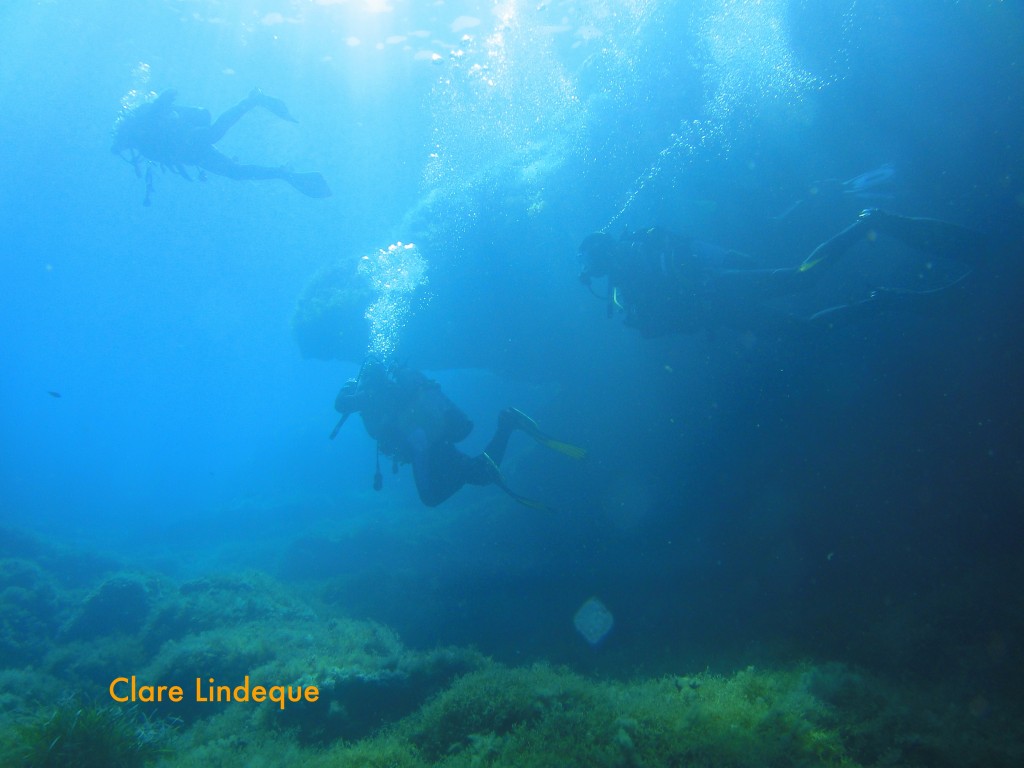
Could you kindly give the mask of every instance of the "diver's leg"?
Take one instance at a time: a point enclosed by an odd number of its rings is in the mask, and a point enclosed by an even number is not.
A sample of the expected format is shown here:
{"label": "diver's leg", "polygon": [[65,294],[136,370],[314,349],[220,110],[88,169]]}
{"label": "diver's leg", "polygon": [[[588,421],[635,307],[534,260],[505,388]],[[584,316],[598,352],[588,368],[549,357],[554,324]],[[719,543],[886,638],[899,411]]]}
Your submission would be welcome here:
{"label": "diver's leg", "polygon": [[824,322],[831,324],[841,321],[855,320],[868,316],[875,316],[882,312],[897,310],[926,315],[931,314],[937,317],[946,316],[969,296],[965,288],[966,276],[948,286],[920,291],[880,287],[872,290],[865,298],[830,307],[817,311],[807,319],[812,322]]}
{"label": "diver's leg", "polygon": [[474,460],[464,454],[450,443],[440,443],[418,452],[413,457],[413,474],[419,497],[424,504],[430,507],[436,506],[445,501],[468,482],[479,484],[470,479],[475,475]]}
{"label": "diver's leg", "polygon": [[209,145],[197,147],[197,156],[191,162],[212,173],[237,180],[256,180],[279,179],[285,181],[298,191],[309,197],[324,198],[331,196],[331,189],[320,173],[295,173],[284,167],[273,167],[239,164]]}
{"label": "diver's leg", "polygon": [[260,89],[256,88],[250,93],[248,99],[280,118],[287,121],[297,123],[298,121],[292,116],[283,100],[266,95]]}
{"label": "diver's leg", "polygon": [[786,295],[805,289],[818,281],[825,271],[825,263],[834,264],[841,255],[868,235],[870,229],[866,210],[857,220],[832,237],[818,245],[799,266],[773,269],[725,269],[714,275],[708,290],[722,303],[730,303],[738,308],[754,302]]}
{"label": "diver's leg", "polygon": [[506,409],[499,413],[497,429],[484,450],[484,452],[496,466],[500,466],[505,454],[509,439],[516,426],[516,422],[510,409]]}
{"label": "diver's leg", "polygon": [[927,218],[908,217],[875,210],[861,215],[871,222],[872,228],[923,252],[958,262],[970,266],[977,266],[984,261],[988,253],[987,239],[982,233],[945,221]]}
{"label": "diver's leg", "polygon": [[232,127],[249,111],[258,106],[263,108],[280,118],[292,122],[297,122],[288,110],[284,102],[280,99],[268,96],[257,88],[252,91],[247,97],[226,111],[210,126],[206,130],[208,143],[213,144],[217,143],[226,133]]}
{"label": "diver's leg", "polygon": [[586,454],[585,449],[555,439],[541,430],[535,421],[524,413],[514,408],[506,408],[499,415],[498,426],[493,437],[484,452],[493,461],[496,466],[500,465],[505,453],[509,437],[513,431],[517,429],[522,431],[538,443],[575,459],[582,459]]}
{"label": "diver's leg", "polygon": [[259,100],[251,94],[247,98],[222,113],[213,124],[202,129],[202,137],[206,144],[214,144],[224,137],[228,130],[232,127],[249,111],[259,105]]}
{"label": "diver's leg", "polygon": [[942,220],[910,217],[890,213],[877,209],[865,209],[856,221],[836,235],[818,246],[798,268],[802,271],[807,271],[825,261],[839,256],[859,241],[878,233],[886,235],[931,255],[947,258],[973,267],[984,261],[988,253],[986,238],[982,233]]}
{"label": "diver's leg", "polygon": [[466,457],[463,467],[465,483],[477,485],[496,485],[517,502],[535,509],[550,509],[543,504],[517,493],[509,488],[498,466],[504,458],[509,438],[515,429],[521,429],[539,441],[576,458],[582,458],[585,452],[581,449],[552,440],[539,431],[534,422],[516,409],[509,408],[500,412],[496,431],[482,454],[472,458]]}
{"label": "diver's leg", "polygon": [[271,167],[233,163],[225,168],[228,172],[220,174],[238,180],[256,180],[279,179],[289,181],[291,174],[287,169],[280,167]]}
{"label": "diver's leg", "polygon": [[856,221],[829,239],[818,245],[797,269],[801,272],[808,272],[813,268],[827,261],[833,261],[858,242],[865,238],[870,230],[868,210],[860,215]]}
{"label": "diver's leg", "polygon": [[279,167],[275,168],[262,166],[239,164],[211,146],[204,148],[201,156],[194,161],[202,168],[214,174],[237,180],[288,179],[291,174],[287,169]]}

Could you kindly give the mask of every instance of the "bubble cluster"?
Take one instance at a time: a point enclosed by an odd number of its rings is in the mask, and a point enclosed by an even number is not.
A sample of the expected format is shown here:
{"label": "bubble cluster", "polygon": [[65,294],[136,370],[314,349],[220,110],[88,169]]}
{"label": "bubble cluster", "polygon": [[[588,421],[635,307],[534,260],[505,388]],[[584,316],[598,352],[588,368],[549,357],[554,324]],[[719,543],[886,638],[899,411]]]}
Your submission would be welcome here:
{"label": "bubble cluster", "polygon": [[427,284],[427,274],[428,262],[417,246],[412,243],[397,242],[361,258],[358,267],[358,272],[376,294],[376,299],[366,308],[365,317],[370,325],[369,354],[383,361],[389,361],[397,348],[400,334],[413,310],[413,296],[418,288]]}
{"label": "bubble cluster", "polygon": [[[659,176],[680,173],[700,157],[729,152],[733,138],[764,117],[770,109],[791,119],[798,114],[807,94],[834,82],[835,77],[819,77],[799,65],[794,54],[787,22],[791,0],[705,0],[694,7],[689,23],[696,43],[691,60],[703,79],[704,89],[703,105],[696,118],[684,119],[646,171],[634,182],[623,205],[604,227],[605,231],[625,214],[641,194]],[[849,22],[847,12],[843,23],[845,32]]]}
{"label": "bubble cluster", "polygon": [[789,10],[789,0],[763,0],[753,3],[742,0],[709,0],[704,7],[702,17],[696,20],[700,61],[705,80],[707,119],[722,126],[740,127],[758,116],[767,105],[787,107],[798,105],[809,91],[821,87],[822,81],[798,65],[793,52],[786,18]]}
{"label": "bubble cluster", "polygon": [[120,105],[121,109],[117,119],[117,125],[121,122],[127,114],[142,104],[155,99],[157,94],[148,88],[151,77],[151,69],[149,63],[139,62],[133,68],[131,72],[132,87],[122,96]]}
{"label": "bubble cluster", "polygon": [[682,122],[678,130],[671,134],[669,144],[661,151],[648,169],[634,182],[623,206],[600,231],[606,232],[629,210],[636,199],[643,193],[646,188],[658,179],[666,169],[677,167],[682,163],[689,163],[709,147],[713,146],[720,140],[721,128],[712,122],[696,120]]}
{"label": "bubble cluster", "polygon": [[556,43],[560,32],[550,26],[547,16],[514,0],[508,0],[493,8],[494,26],[459,27],[463,34],[447,55],[444,66],[432,85],[430,100],[433,122],[433,142],[424,170],[424,185],[434,193],[434,202],[455,210],[434,221],[459,222],[474,206],[474,199],[498,187],[516,190],[528,213],[544,209],[543,184],[581,142],[585,126],[584,111],[577,94],[574,80],[557,54]]}

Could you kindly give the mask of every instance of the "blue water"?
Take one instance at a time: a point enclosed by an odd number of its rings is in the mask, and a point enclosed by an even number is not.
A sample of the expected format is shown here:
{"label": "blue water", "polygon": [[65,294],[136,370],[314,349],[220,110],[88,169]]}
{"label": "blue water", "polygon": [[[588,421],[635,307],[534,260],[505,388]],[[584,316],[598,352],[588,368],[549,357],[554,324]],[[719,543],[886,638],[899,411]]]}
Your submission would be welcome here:
{"label": "blue water", "polygon": [[[762,658],[841,658],[930,677],[965,662],[992,687],[1021,680],[1019,655],[987,660],[990,638],[1020,638],[1020,510],[1024,504],[1019,297],[1024,226],[1024,15],[1018,2],[923,0],[421,3],[407,1],[118,3],[11,0],[0,11],[0,164],[0,334],[0,521],[51,541],[177,574],[258,567],[286,582],[343,575],[359,587],[337,597],[340,610],[393,625],[411,644],[471,643],[503,659],[544,658],[621,670],[753,663]],[[937,314],[872,316],[832,334],[754,328],[645,340],[626,328],[577,282],[576,246],[588,232],[659,225],[790,266],[870,204],[908,215],[941,217],[987,233],[997,254],[965,306]],[[502,406],[518,405],[554,434],[589,448],[581,465],[514,438],[505,468],[510,485],[559,509],[553,516],[520,507],[495,488],[466,488],[436,511],[419,506],[408,467],[372,492],[373,445],[354,418],[331,443],[334,394],[361,361],[304,356],[291,329],[296,306],[317,272],[401,242],[416,242],[428,267],[409,314],[393,327],[396,358],[429,371],[478,426],[464,448],[480,451]],[[297,125],[254,109],[217,146],[232,158],[324,174],[334,196],[309,199],[277,181],[194,180],[156,171],[151,206],[131,166],[109,152],[112,126],[129,94],[177,89],[180,103],[223,112],[256,87],[286,102]],[[595,651],[573,633],[572,615],[592,595],[615,615],[614,631]],[[889,163],[894,173],[871,196],[807,196],[818,180],[848,180]]]}

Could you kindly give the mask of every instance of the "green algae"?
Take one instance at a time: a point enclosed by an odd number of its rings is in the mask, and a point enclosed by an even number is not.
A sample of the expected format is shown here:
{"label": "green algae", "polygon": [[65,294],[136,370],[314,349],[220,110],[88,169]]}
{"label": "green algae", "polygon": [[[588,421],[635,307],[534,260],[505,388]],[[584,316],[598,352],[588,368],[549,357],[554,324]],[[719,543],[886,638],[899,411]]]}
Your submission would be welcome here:
{"label": "green algae", "polygon": [[54,707],[41,710],[33,716],[22,720],[6,731],[0,753],[4,765],[27,768],[144,768],[166,754],[171,726],[167,721],[148,718],[138,709],[83,702],[77,699],[69,699]]}
{"label": "green algae", "polygon": [[337,743],[308,758],[305,764],[319,768],[369,766],[415,768],[438,766],[445,768],[586,766],[590,768],[641,766],[683,766],[729,768],[776,766],[812,766],[854,768],[860,764],[846,752],[833,710],[806,691],[804,669],[781,672],[748,669],[728,678],[707,673],[687,678],[670,677],[632,682],[596,681],[543,664],[514,669],[493,664],[463,676],[413,714],[369,738],[351,743]]}
{"label": "green algae", "polygon": [[[747,668],[726,674],[701,673],[629,680],[595,679],[545,664],[510,669],[466,648],[409,649],[395,632],[382,624],[342,617],[332,605],[301,596],[263,574],[209,576],[177,584],[167,579],[106,569],[94,582],[66,589],[54,575],[30,560],[0,560],[4,606],[10,609],[0,620],[0,645],[10,652],[0,673],[0,765],[89,765],[93,755],[107,755],[105,765],[231,768],[294,765],[322,768],[531,767],[538,766],[736,768],[785,766],[835,768],[1006,768],[1024,763],[1019,703],[963,675],[942,680],[930,688],[897,683],[839,663],[805,663],[782,668]],[[201,677],[236,686],[247,674],[255,684],[318,685],[322,695],[318,702],[291,705],[285,710],[253,703],[154,705],[143,718],[133,705],[111,705],[106,695],[110,680],[119,675],[135,675],[149,684],[184,684]],[[124,606],[134,608],[115,632],[61,631],[61,627],[94,627],[90,612],[115,617]],[[55,705],[68,690],[81,692],[77,700]],[[164,725],[172,718],[183,720],[171,731]],[[83,697],[107,706],[82,706]]]}

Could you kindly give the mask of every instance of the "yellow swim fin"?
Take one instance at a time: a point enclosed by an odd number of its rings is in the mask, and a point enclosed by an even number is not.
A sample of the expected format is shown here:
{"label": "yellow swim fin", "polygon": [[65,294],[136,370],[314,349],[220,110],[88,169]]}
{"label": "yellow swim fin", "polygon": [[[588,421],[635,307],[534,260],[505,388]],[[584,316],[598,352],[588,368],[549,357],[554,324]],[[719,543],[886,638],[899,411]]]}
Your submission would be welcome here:
{"label": "yellow swim fin", "polygon": [[488,461],[492,482],[496,485],[508,495],[519,503],[530,508],[543,511],[553,512],[554,509],[542,503],[519,494],[510,489],[506,483],[500,469],[490,456],[486,452],[481,455]]}
{"label": "yellow swim fin", "polygon": [[551,449],[559,452],[571,458],[579,460],[585,458],[587,451],[583,448],[546,437],[545,437],[543,438],[536,438],[539,443]]}
{"label": "yellow swim fin", "polygon": [[523,431],[540,444],[575,459],[585,458],[586,450],[582,448],[557,440],[542,432],[534,420],[516,408],[507,409],[515,420],[515,426]]}
{"label": "yellow swim fin", "polygon": [[799,266],[797,271],[801,273],[808,271],[824,261],[831,255],[831,249],[828,247],[832,241],[828,241],[815,248],[812,252]]}
{"label": "yellow swim fin", "polygon": [[555,512],[554,508],[532,499],[520,495],[503,485],[499,485],[503,491],[516,501],[521,504],[532,509],[547,512]]}

